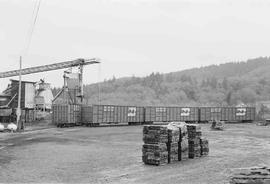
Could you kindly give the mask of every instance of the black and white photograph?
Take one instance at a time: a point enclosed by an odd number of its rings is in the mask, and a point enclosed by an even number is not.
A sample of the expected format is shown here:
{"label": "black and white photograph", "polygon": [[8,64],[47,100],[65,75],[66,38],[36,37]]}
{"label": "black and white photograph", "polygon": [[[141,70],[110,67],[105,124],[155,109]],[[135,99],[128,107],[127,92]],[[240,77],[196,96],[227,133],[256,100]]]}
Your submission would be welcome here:
{"label": "black and white photograph", "polygon": [[270,184],[270,0],[64,0],[0,0],[0,184],[24,183],[53,184],[198,184]]}

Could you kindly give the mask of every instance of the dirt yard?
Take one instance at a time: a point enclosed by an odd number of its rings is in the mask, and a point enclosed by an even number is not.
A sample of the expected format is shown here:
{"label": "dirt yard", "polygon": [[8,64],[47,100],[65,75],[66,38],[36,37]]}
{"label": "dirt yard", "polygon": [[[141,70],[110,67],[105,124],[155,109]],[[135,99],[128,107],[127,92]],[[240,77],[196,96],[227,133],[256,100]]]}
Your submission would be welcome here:
{"label": "dirt yard", "polygon": [[18,134],[0,134],[0,182],[5,183],[27,183],[31,182],[38,183],[134,183],[151,183],[155,184],[162,183],[171,184],[175,183],[210,184],[222,184],[226,182],[232,168],[247,167],[261,165],[266,165],[270,166],[270,126],[267,127],[257,126],[253,124],[227,124],[225,131],[211,131],[208,125],[202,125],[203,129],[203,135],[209,139],[210,145],[210,156],[158,167],[144,165],[141,160],[142,136],[142,126],[89,128],[84,127],[66,128],[60,129],[54,128]]}

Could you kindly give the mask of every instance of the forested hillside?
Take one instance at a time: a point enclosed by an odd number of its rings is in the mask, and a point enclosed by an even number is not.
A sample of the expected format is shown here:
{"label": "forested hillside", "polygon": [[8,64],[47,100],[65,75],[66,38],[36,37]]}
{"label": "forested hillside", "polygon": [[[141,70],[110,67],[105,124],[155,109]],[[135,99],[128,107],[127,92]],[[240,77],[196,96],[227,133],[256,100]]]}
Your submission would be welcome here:
{"label": "forested hillside", "polygon": [[85,85],[85,94],[87,103],[92,104],[98,104],[99,98],[101,104],[138,105],[209,105],[235,105],[240,103],[253,104],[259,100],[270,100],[270,58],[266,57],[262,57],[242,62],[235,62],[218,65],[213,65],[205,67],[191,69],[167,74],[153,73],[146,77],[141,78],[137,77],[130,77],[117,79],[113,78],[98,84]]}

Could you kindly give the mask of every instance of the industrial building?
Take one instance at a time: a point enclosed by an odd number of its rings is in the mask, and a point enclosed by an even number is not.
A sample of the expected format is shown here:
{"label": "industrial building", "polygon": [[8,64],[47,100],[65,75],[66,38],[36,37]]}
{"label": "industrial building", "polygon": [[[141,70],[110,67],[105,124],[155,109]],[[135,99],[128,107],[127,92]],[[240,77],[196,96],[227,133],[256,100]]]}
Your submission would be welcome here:
{"label": "industrial building", "polygon": [[[29,122],[33,121],[37,119],[42,119],[47,114],[51,111],[52,105],[53,96],[51,88],[49,83],[45,83],[44,79],[39,81],[40,82],[22,81],[21,86],[21,102],[22,114],[21,119],[25,122]],[[16,117],[16,110],[18,106],[18,97],[19,81],[11,79],[11,83],[7,87],[0,95],[0,122],[6,122],[15,121]]]}

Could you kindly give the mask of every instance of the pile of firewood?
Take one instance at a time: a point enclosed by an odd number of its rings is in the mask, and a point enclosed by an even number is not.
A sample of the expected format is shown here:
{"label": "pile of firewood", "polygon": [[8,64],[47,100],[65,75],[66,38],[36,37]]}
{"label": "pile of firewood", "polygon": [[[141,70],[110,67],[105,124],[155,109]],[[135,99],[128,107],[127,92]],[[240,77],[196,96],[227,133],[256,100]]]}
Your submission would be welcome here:
{"label": "pile of firewood", "polygon": [[268,167],[255,167],[251,168],[243,168],[234,170],[234,172],[230,178],[230,184],[269,184],[270,182],[270,168]]}
{"label": "pile of firewood", "polygon": [[168,126],[168,141],[167,145],[168,153],[168,163],[170,163],[178,161],[178,154],[180,133],[179,128],[172,126]]}
{"label": "pile of firewood", "polygon": [[192,124],[188,124],[181,122],[171,122],[168,126],[160,125],[148,125],[144,126],[143,131],[143,140],[144,142],[142,150],[143,154],[142,159],[145,164],[156,165],[163,165],[167,163],[172,163],[185,160],[189,158],[195,158],[200,157],[204,155],[208,155],[209,151],[208,140],[204,138],[200,138],[202,134],[200,125]]}
{"label": "pile of firewood", "polygon": [[200,141],[202,133],[201,131],[201,127],[199,125],[195,124],[188,124],[187,126],[188,134],[189,154],[189,158],[193,159],[201,156],[201,150]]}
{"label": "pile of firewood", "polygon": [[207,139],[205,138],[201,138],[200,140],[201,152],[201,156],[205,156],[209,154],[209,143]]}
{"label": "pile of firewood", "polygon": [[168,151],[167,147],[168,139],[168,131],[166,126],[156,126],[151,125],[147,126],[144,126],[143,131],[143,138],[144,144],[142,149],[143,155],[142,154],[142,159],[145,164],[156,165],[163,165],[167,163],[168,161]]}

